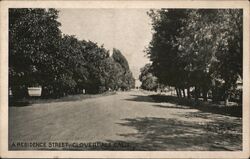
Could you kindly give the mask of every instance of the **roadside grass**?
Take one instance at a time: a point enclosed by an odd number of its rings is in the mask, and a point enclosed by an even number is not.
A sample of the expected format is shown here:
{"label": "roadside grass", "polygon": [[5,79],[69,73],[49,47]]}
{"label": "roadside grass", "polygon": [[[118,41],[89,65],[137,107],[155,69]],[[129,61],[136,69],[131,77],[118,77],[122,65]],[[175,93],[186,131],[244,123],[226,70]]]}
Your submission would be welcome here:
{"label": "roadside grass", "polygon": [[180,106],[181,109],[182,105],[184,107],[194,108],[199,110],[201,111],[213,113],[218,114],[231,116],[238,117],[242,117],[242,105],[238,105],[237,103],[234,103],[229,106],[226,106],[222,104],[210,102],[205,102],[200,100],[196,101],[193,99],[183,98],[179,98],[174,96],[162,95],[158,94],[156,95],[150,95],[150,96],[156,103],[160,103],[165,102],[172,103]]}
{"label": "roadside grass", "polygon": [[18,107],[29,106],[33,104],[51,103],[54,102],[65,102],[76,101],[80,101],[85,99],[94,98],[105,96],[113,95],[117,93],[115,92],[105,92],[101,94],[82,94],[70,95],[63,97],[55,99],[44,99],[36,97],[33,97],[21,99],[17,100],[9,98],[9,106],[12,107]]}

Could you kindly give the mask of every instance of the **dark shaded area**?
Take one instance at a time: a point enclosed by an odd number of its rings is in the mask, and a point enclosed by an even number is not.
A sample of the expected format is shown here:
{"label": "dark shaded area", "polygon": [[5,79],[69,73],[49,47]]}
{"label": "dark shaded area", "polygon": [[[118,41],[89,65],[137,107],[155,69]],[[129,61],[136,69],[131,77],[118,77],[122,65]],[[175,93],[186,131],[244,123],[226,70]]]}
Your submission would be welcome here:
{"label": "dark shaded area", "polygon": [[174,96],[158,95],[143,96],[139,95],[132,95],[135,97],[131,99],[125,99],[129,101],[144,102],[160,103],[164,102],[167,103],[176,104],[176,106],[154,105],[155,107],[168,108],[187,109],[191,108],[193,109],[197,109],[203,112],[209,112],[211,113],[224,115],[238,117],[242,117],[242,106],[240,105],[227,106],[221,105],[217,103],[205,102],[198,100],[200,101],[195,101],[194,99],[180,98]]}
{"label": "dark shaded area", "polygon": [[228,106],[220,105],[216,103],[207,102],[199,101],[195,101],[194,99],[180,98],[172,96],[158,95],[151,95],[150,97],[156,102],[166,102],[176,104],[185,108],[187,105],[190,109],[191,108],[197,109],[204,112],[209,112],[211,113],[225,115],[238,117],[242,117],[242,108],[241,104],[239,107],[238,105]]}
{"label": "dark shaded area", "polygon": [[30,97],[21,99],[9,98],[9,107],[20,107],[31,106],[33,104],[45,103],[60,102],[67,102],[83,100],[85,99],[98,97],[112,95],[117,94],[114,92],[104,92],[106,93],[98,94],[94,94],[96,95],[90,94],[85,94],[71,95],[64,97],[63,97],[56,99],[45,99],[38,97]]}
{"label": "dark shaded area", "polygon": [[107,141],[113,143],[123,143],[131,146],[133,150],[141,151],[143,150],[154,151],[171,150],[175,151],[182,150],[196,150],[223,151],[242,150],[242,138],[241,121],[236,122],[229,119],[225,121],[223,120],[215,120],[206,124],[197,122],[190,122],[173,119],[158,118],[152,117],[145,117],[143,118],[130,118],[124,119],[125,123],[117,123],[123,126],[128,126],[133,128],[137,130],[137,133],[123,134],[118,135],[128,138],[133,138],[136,140],[130,141]]}
{"label": "dark shaded area", "polygon": [[134,97],[133,98],[125,99],[125,100],[129,101],[144,102],[156,102],[151,98],[149,98],[146,94],[145,96],[141,95],[130,95]]}
{"label": "dark shaded area", "polygon": [[31,105],[29,101],[23,100],[9,100],[9,106],[12,107],[21,107],[30,106]]}
{"label": "dark shaded area", "polygon": [[175,106],[161,105],[152,105],[155,107],[164,108],[177,109],[191,109],[189,107],[185,106],[181,106],[177,105]]}

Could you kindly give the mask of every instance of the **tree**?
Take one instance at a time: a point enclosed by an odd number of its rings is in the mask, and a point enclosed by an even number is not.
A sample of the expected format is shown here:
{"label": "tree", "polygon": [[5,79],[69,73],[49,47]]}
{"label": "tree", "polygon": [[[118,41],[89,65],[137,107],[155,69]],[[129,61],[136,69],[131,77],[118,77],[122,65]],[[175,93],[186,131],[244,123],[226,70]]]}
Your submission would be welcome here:
{"label": "tree", "polygon": [[[59,29],[60,23],[56,20],[58,16],[58,12],[54,9],[10,9],[9,12],[9,68],[10,86],[13,92],[13,96],[23,95],[28,86],[39,85],[48,86],[50,81],[54,79],[53,74],[55,67],[56,60],[54,56],[59,53],[58,50],[58,43],[61,37],[61,33]],[[21,90],[25,90],[19,93],[17,93]],[[48,68],[47,66],[53,66]]]}
{"label": "tree", "polygon": [[221,22],[218,30],[219,31],[218,47],[218,51],[216,52],[216,56],[218,60],[213,67],[218,69],[214,69],[214,75],[215,77],[223,80],[224,96],[225,103],[227,104],[230,97],[236,90],[236,83],[238,79],[242,79],[243,57],[243,9],[228,9],[226,10],[219,10],[217,22]]}
{"label": "tree", "polygon": [[181,36],[178,39],[178,45],[180,46],[182,55],[184,60],[190,58],[189,63],[187,69],[192,72],[193,80],[196,84],[196,86],[202,89],[203,94],[205,101],[207,96],[207,92],[213,83],[213,88],[220,87],[219,85],[215,86],[215,82],[216,83],[221,80],[225,83],[223,84],[224,92],[221,96],[223,96],[226,102],[228,100],[230,93],[229,93],[233,88],[239,76],[243,77],[242,76],[242,41],[243,43],[242,34],[242,11],[235,9],[221,9],[211,10],[202,9],[200,10],[190,10],[189,15],[188,22],[186,26],[182,28]]}
{"label": "tree", "polygon": [[128,63],[126,59],[119,50],[114,48],[113,51],[112,57],[115,63],[115,67],[113,68],[117,69],[117,73],[116,75],[118,80],[116,85],[117,87],[122,89],[123,90],[128,90],[132,88],[134,88],[135,84],[135,79],[134,79],[132,74],[129,68],[129,67]]}
{"label": "tree", "polygon": [[235,90],[236,81],[240,77],[242,80],[242,44],[243,40],[242,29],[242,10],[238,9],[184,9],[173,10],[171,9],[161,9],[159,10],[152,10],[148,13],[152,20],[153,34],[153,38],[146,51],[152,62],[153,71],[158,78],[159,82],[172,86],[177,87],[177,94],[181,95],[179,88],[183,89],[184,88],[195,87],[195,98],[198,99],[201,90],[204,100],[207,101],[207,93],[212,87],[214,91],[222,86],[215,84],[221,81],[224,94],[221,94],[227,103],[230,93]]}
{"label": "tree", "polygon": [[[152,18],[153,37],[146,51],[149,57],[152,62],[152,70],[157,78],[159,82],[166,85],[175,87],[177,92],[179,92],[186,87],[188,87],[187,83],[188,82],[182,79],[187,79],[188,74],[184,68],[187,64],[183,61],[179,59],[181,59],[179,52],[179,47],[176,45],[177,39],[180,33],[182,27],[185,26],[185,20],[187,17],[187,10],[165,9],[161,9],[159,10],[152,10],[147,14]],[[180,92],[176,94],[181,95]]]}
{"label": "tree", "polygon": [[151,64],[146,64],[143,68],[142,67],[140,71],[141,73],[139,77],[139,80],[142,82],[141,87],[141,88],[146,90],[153,91],[153,90],[156,91],[158,87],[158,83],[159,84],[156,77],[151,73],[152,69],[151,71]]}
{"label": "tree", "polygon": [[211,24],[212,17],[214,17],[216,13],[216,10],[190,10],[187,12],[188,16],[185,27],[182,28],[180,35],[177,40],[177,44],[179,48],[179,52],[182,58],[181,59],[186,63],[184,69],[188,72],[190,79],[189,85],[195,87],[195,97],[197,101],[200,93],[198,92],[201,91],[202,92],[204,100],[207,101],[207,93],[211,85],[211,75],[210,66],[216,59],[214,55],[216,51],[216,43],[215,38],[212,34],[215,28]]}

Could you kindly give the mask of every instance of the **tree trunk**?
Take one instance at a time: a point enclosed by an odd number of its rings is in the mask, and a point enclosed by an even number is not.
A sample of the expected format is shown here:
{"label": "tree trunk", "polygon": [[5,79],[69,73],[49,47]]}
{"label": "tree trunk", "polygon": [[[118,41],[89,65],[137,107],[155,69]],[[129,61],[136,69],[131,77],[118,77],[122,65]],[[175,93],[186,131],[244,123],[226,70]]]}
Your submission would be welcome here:
{"label": "tree trunk", "polygon": [[225,106],[228,106],[229,100],[228,96],[226,99],[225,97]]}
{"label": "tree trunk", "polygon": [[196,85],[195,88],[195,101],[198,101],[198,89]]}
{"label": "tree trunk", "polygon": [[190,87],[188,87],[187,90],[187,96],[189,100],[191,98],[190,91]]}
{"label": "tree trunk", "polygon": [[224,102],[225,102],[225,106],[228,106],[229,102],[229,94],[227,90],[225,93]]}
{"label": "tree trunk", "polygon": [[179,98],[180,96],[178,90],[178,88],[175,88],[177,97]]}
{"label": "tree trunk", "polygon": [[179,91],[180,98],[182,98],[182,94],[181,89],[178,88],[178,93]]}
{"label": "tree trunk", "polygon": [[207,90],[203,90],[202,94],[203,96],[203,101],[207,101],[207,95],[208,91]]}
{"label": "tree trunk", "polygon": [[185,90],[186,89],[182,89],[183,93],[183,97],[185,98],[186,97]]}
{"label": "tree trunk", "polygon": [[229,102],[230,95],[229,90],[231,86],[231,84],[226,80],[225,79],[225,83],[224,87],[225,85],[225,90],[224,94],[226,94],[224,96],[225,106],[228,106]]}

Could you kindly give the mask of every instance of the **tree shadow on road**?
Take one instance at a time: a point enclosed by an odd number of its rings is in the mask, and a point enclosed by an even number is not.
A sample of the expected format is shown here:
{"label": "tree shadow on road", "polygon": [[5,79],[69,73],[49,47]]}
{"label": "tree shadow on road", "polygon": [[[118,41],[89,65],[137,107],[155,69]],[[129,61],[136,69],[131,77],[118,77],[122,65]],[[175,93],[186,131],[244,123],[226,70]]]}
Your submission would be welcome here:
{"label": "tree shadow on road", "polygon": [[155,107],[164,108],[177,109],[190,109],[190,107],[179,105],[171,105],[167,104],[169,105],[152,105]]}
{"label": "tree shadow on road", "polygon": [[123,140],[116,141],[108,140],[106,141],[113,144],[118,143],[124,143],[124,145],[130,145],[127,147],[116,147],[116,149],[123,150],[150,151],[189,151],[228,151],[241,150],[242,146],[241,124],[236,122],[234,126],[231,125],[233,121],[228,120],[226,121],[217,121],[211,122],[206,124],[197,122],[191,122],[173,119],[160,118],[152,117],[145,117],[141,118],[130,118],[124,119],[122,123],[118,123],[119,125],[131,127],[137,130],[137,133],[122,134],[118,134],[128,140]]}
{"label": "tree shadow on road", "polygon": [[148,97],[150,96],[144,95],[146,96],[140,95],[129,95],[133,97],[134,98],[124,99],[128,101],[144,102],[153,102],[155,101],[151,98]]}
{"label": "tree shadow on road", "polygon": [[151,96],[144,95],[146,96],[140,95],[131,95],[134,97],[130,99],[126,99],[124,100],[131,101],[142,102],[161,103],[168,103],[173,104],[176,106],[170,105],[172,106],[164,105],[154,105],[152,106],[163,108],[169,108],[188,109],[197,109],[203,112],[208,112],[216,114],[226,115],[229,116],[242,117],[242,106],[225,106],[217,104],[200,101],[195,101],[194,99],[180,98],[172,96],[160,95],[149,95]]}
{"label": "tree shadow on road", "polygon": [[[163,102],[170,103],[174,104],[181,109],[183,107],[184,109],[188,107],[193,109],[197,109],[203,112],[209,112],[215,114],[227,115],[228,116],[242,117],[242,106],[226,106],[213,103],[211,103],[200,101],[195,101],[194,99],[180,98],[172,96],[158,95],[153,95],[149,96],[156,102],[159,103]],[[160,107],[164,108],[164,106],[160,105],[155,105],[156,107]],[[166,108],[170,108],[172,107],[167,107],[166,105]]]}

